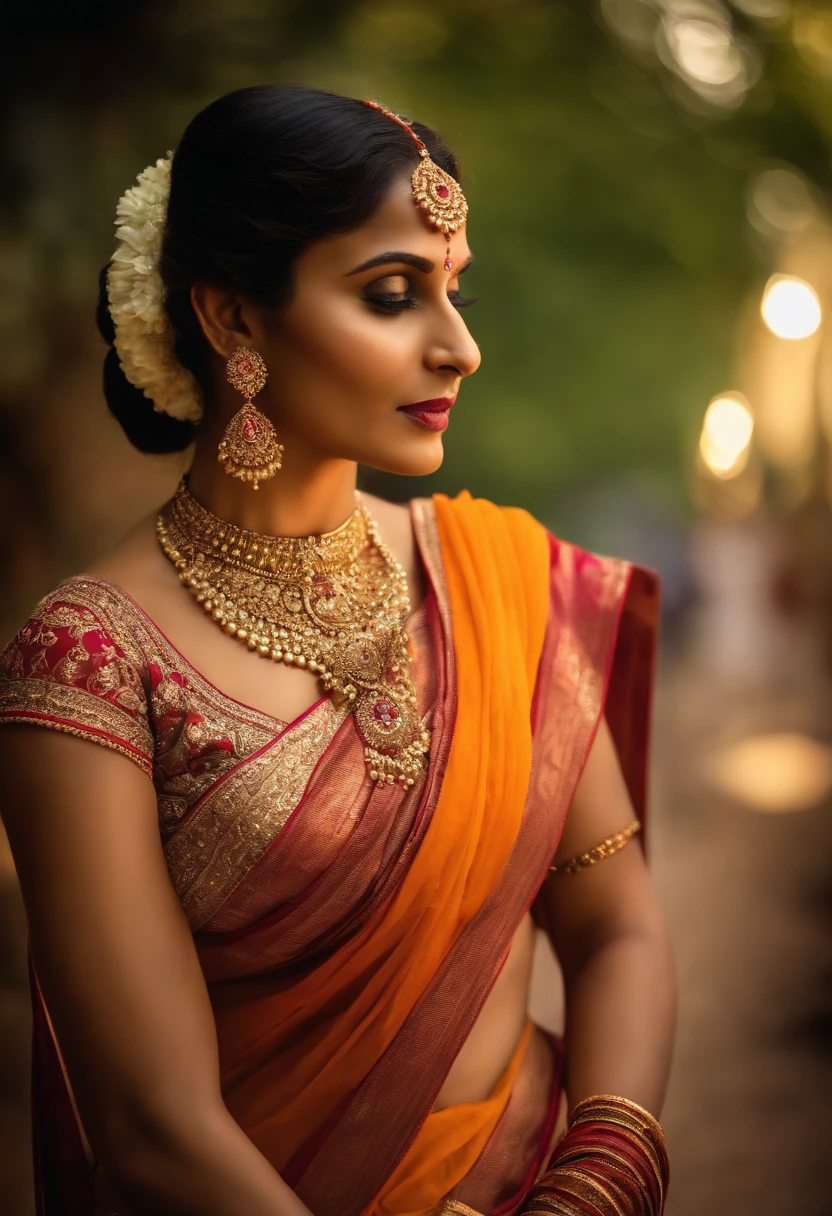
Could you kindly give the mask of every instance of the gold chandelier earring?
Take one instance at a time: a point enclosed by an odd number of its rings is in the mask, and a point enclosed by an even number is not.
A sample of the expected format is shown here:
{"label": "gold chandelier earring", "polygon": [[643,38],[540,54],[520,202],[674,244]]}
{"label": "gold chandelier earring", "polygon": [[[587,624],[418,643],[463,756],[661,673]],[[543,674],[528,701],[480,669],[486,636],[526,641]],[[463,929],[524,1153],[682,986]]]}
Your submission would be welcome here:
{"label": "gold chandelier earring", "polygon": [[258,483],[271,477],[282,467],[283,445],[278,442],[273,424],[254,406],[252,398],[265,386],[268,373],[262,357],[254,349],[240,346],[229,357],[226,370],[228,382],[244,396],[244,404],[230,420],[218,448],[218,460],[229,475],[251,483],[254,490],[258,489]]}

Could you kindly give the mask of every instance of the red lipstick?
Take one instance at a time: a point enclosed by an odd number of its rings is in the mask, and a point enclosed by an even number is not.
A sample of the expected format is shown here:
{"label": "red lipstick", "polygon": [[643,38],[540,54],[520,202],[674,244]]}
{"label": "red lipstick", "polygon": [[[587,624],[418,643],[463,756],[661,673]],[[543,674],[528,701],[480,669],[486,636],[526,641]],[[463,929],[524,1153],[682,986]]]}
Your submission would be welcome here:
{"label": "red lipstick", "polygon": [[406,406],[398,407],[400,411],[412,419],[419,425],[427,429],[435,431],[444,431],[448,425],[448,414],[454,402],[455,398],[438,398],[423,401]]}

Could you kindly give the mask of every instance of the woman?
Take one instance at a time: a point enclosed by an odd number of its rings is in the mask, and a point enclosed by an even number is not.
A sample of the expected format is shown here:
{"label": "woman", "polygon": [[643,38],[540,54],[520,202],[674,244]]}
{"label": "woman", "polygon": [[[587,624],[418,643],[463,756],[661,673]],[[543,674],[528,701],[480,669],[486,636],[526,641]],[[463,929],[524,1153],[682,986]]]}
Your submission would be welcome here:
{"label": "woman", "polygon": [[[175,154],[147,170],[119,205],[118,247],[104,282],[98,322],[112,346],[104,365],[107,403],[142,451],[196,450],[186,485],[105,559],[53,590],[3,654],[0,699],[7,827],[29,914],[35,1018],[35,1148],[39,1212],[193,1214],[201,1216],[349,1216],[461,1211],[660,1212],[668,1177],[658,1115],[668,1072],[674,997],[667,939],[638,846],[624,848],[642,818],[658,587],[651,572],[585,553],[551,536],[528,514],[459,495],[396,505],[355,492],[357,464],[413,476],[437,469],[450,407],[480,355],[462,320],[460,280],[470,261],[457,161],[434,132],[368,104],[299,87],[263,86],[224,96],[193,119]],[[564,971],[567,999],[566,1046],[531,1023],[526,1012],[535,921],[547,931]]]}

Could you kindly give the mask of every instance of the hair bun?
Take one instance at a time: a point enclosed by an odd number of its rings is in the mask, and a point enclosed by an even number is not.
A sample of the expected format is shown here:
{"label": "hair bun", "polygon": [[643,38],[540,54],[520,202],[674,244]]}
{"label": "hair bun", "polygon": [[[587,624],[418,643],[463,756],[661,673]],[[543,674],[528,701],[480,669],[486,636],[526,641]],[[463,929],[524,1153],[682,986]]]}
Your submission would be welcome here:
{"label": "hair bun", "polygon": [[185,450],[193,441],[196,428],[194,423],[178,419],[154,409],[153,402],[125,376],[113,345],[115,332],[107,297],[107,268],[105,265],[99,276],[99,295],[96,312],[96,318],[99,331],[109,346],[104,362],[103,375],[103,389],[109,410],[122,427],[129,441],[140,451],[150,454],[172,453]]}

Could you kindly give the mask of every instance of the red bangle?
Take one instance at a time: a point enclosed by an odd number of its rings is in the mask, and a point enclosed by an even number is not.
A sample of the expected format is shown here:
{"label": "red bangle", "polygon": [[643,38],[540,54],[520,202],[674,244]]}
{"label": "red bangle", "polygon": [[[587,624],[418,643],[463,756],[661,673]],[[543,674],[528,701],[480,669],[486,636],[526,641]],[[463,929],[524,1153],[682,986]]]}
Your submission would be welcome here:
{"label": "red bangle", "polygon": [[610,1095],[597,1095],[578,1104],[573,1112],[569,1127],[556,1148],[544,1173],[526,1195],[521,1211],[526,1216],[556,1216],[579,1213],[583,1216],[662,1216],[669,1182],[669,1163],[666,1145],[660,1125],[650,1113],[629,1100]]}

